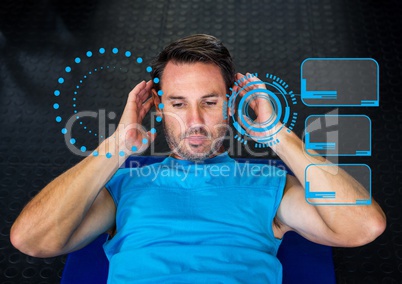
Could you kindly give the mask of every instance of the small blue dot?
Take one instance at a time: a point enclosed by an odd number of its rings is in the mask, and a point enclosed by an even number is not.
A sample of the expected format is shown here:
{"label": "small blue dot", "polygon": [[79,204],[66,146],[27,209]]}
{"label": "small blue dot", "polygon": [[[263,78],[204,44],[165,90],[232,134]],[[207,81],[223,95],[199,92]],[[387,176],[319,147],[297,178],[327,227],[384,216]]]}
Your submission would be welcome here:
{"label": "small blue dot", "polygon": [[162,121],[162,117],[158,116],[157,115],[156,120],[157,122],[161,122]]}
{"label": "small blue dot", "polygon": [[74,113],[77,113],[77,110],[74,110]]}
{"label": "small blue dot", "polygon": [[94,71],[97,72],[97,68],[95,68]]}
{"label": "small blue dot", "polygon": [[131,52],[130,51],[126,51],[125,54],[126,57],[130,57],[131,56]]}
{"label": "small blue dot", "polygon": [[72,71],[70,70],[72,70],[70,66],[67,66],[65,69],[65,71],[68,73]]}
{"label": "small blue dot", "polygon": [[82,79],[81,81],[80,79],[80,83],[83,83]]}
{"label": "small blue dot", "polygon": [[112,154],[108,152],[106,155],[106,158],[110,159],[112,156]]}
{"label": "small blue dot", "polygon": [[120,151],[119,154],[122,158],[125,154],[124,151]]}
{"label": "small blue dot", "polygon": [[137,63],[139,63],[139,64],[143,62],[143,59],[140,57],[137,58]]}
{"label": "small blue dot", "polygon": [[93,154],[93,156],[97,157],[99,155],[98,151],[94,151]]}
{"label": "small blue dot", "polygon": [[61,122],[62,120],[63,119],[59,116],[56,117],[56,122]]}
{"label": "small blue dot", "polygon": [[59,96],[60,95],[60,91],[59,90],[55,90],[54,93],[55,96]]}
{"label": "small blue dot", "polygon": [[116,54],[118,53],[118,48],[113,48],[112,51],[115,55]]}
{"label": "small blue dot", "polygon": [[65,128],[64,128],[61,130],[62,134],[66,134],[67,133],[67,129]]}
{"label": "small blue dot", "polygon": [[85,75],[82,77],[87,78],[87,76]]}
{"label": "small blue dot", "polygon": [[163,94],[163,91],[161,90],[160,90],[156,93],[160,96],[164,95]]}
{"label": "small blue dot", "polygon": [[76,140],[73,138],[71,138],[70,141],[71,144],[75,144]]}
{"label": "small blue dot", "polygon": [[79,118],[79,116],[76,116],[77,121]]}
{"label": "small blue dot", "polygon": [[162,103],[161,103],[157,106],[159,106],[159,109],[163,109],[164,108],[164,104]]}
{"label": "small blue dot", "polygon": [[132,146],[131,150],[134,152],[138,151],[137,150],[137,147],[136,146]]}
{"label": "small blue dot", "polygon": [[87,57],[92,57],[92,53],[93,52],[89,51],[86,53]]}
{"label": "small blue dot", "polygon": [[146,70],[149,74],[152,70],[152,67],[148,66],[146,69]]}
{"label": "small blue dot", "polygon": [[144,138],[143,137],[142,142],[143,144],[147,144],[148,143],[148,139]]}
{"label": "small blue dot", "polygon": [[[92,133],[91,129],[90,131],[89,129],[89,133]],[[95,136],[96,136],[96,135],[95,134]]]}
{"label": "small blue dot", "polygon": [[99,51],[100,54],[104,54],[105,53],[105,49],[104,48],[100,48]]}
{"label": "small blue dot", "polygon": [[78,57],[75,58],[75,63],[79,64],[81,61],[82,60]]}
{"label": "small blue dot", "polygon": [[80,148],[81,152],[85,152],[86,151],[86,147],[84,146],[83,146]]}
{"label": "small blue dot", "polygon": [[87,73],[91,75],[93,73],[90,71]]}
{"label": "small blue dot", "polygon": [[87,129],[86,125],[84,128],[85,129]]}
{"label": "small blue dot", "polygon": [[76,98],[74,96],[73,101],[76,101]]}
{"label": "small blue dot", "polygon": [[79,89],[79,86],[77,84],[76,88]]}
{"label": "small blue dot", "polygon": [[56,102],[53,106],[54,109],[59,109],[59,104],[57,103]]}
{"label": "small blue dot", "polygon": [[80,124],[81,125],[84,123],[81,121]]}
{"label": "small blue dot", "polygon": [[157,84],[158,82],[159,84],[159,78],[155,77],[153,80],[153,82]]}
{"label": "small blue dot", "polygon": [[75,96],[77,93],[77,91],[74,91]]}
{"label": "small blue dot", "polygon": [[154,128],[153,128],[150,130],[151,134],[155,134],[156,133],[156,129]]}
{"label": "small blue dot", "polygon": [[59,83],[62,84],[64,83],[64,78],[60,77],[58,80]]}

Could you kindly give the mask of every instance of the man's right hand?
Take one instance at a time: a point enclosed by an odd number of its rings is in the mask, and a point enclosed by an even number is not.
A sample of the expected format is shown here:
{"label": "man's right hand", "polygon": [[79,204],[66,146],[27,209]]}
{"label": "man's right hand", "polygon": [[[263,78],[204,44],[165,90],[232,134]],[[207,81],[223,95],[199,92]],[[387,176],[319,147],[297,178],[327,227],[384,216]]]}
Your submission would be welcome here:
{"label": "man's right hand", "polygon": [[135,152],[143,152],[154,140],[157,134],[153,134],[148,131],[142,126],[142,122],[146,114],[147,114],[154,104],[151,92],[153,85],[151,80],[147,82],[143,81],[137,85],[135,87],[129,94],[125,108],[117,129],[115,133],[109,138],[117,139],[118,152],[124,151],[125,155],[129,155]]}

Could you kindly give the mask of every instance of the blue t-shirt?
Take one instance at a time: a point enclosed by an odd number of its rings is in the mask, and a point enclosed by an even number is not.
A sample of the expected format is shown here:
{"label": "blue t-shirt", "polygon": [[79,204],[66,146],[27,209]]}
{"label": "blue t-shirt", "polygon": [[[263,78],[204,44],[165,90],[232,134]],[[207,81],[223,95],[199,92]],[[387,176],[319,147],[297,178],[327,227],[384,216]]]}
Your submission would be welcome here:
{"label": "blue t-shirt", "polygon": [[225,153],[202,162],[179,160],[169,157],[160,163],[140,168],[119,169],[106,186],[117,206],[116,221],[117,234],[105,243],[104,249],[110,263],[108,283],[281,283],[282,275],[282,267],[276,256],[281,241],[273,236],[272,223],[281,200],[286,179],[286,172],[274,167],[262,164],[238,163]]}

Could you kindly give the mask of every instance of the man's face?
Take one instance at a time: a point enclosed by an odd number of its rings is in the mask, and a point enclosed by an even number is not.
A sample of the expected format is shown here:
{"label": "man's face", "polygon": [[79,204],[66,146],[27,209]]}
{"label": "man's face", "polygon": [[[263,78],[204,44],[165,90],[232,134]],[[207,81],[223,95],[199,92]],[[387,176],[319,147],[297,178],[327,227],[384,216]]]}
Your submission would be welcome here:
{"label": "man's face", "polygon": [[190,160],[203,160],[216,154],[220,149],[227,130],[227,115],[223,116],[226,109],[223,102],[226,102],[226,88],[225,83],[220,71],[219,67],[213,64],[197,63],[179,63],[179,64],[168,62],[161,78],[163,95],[162,98],[163,107],[161,110],[163,123],[166,137],[168,144],[176,158]]}

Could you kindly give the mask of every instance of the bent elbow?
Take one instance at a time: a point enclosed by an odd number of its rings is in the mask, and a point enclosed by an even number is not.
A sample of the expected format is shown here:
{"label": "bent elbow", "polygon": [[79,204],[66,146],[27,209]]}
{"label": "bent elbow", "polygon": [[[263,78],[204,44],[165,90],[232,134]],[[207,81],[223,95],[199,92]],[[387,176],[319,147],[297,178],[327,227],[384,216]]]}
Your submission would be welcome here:
{"label": "bent elbow", "polygon": [[40,258],[44,258],[53,257],[59,255],[55,250],[50,250],[51,244],[46,244],[48,245],[43,246],[38,242],[27,236],[26,232],[23,232],[14,226],[11,227],[10,234],[10,241],[13,246],[18,250],[23,253],[30,256]]}
{"label": "bent elbow", "polygon": [[33,257],[39,257],[39,252],[36,248],[29,245],[29,242],[25,236],[24,237],[25,234],[13,226],[10,231],[10,241],[13,246],[18,250],[23,253]]}
{"label": "bent elbow", "polygon": [[369,230],[369,235],[371,236],[368,241],[367,243],[369,243],[373,241],[377,238],[385,231],[386,227],[386,219],[385,214],[382,214],[382,215],[375,218],[371,223]]}
{"label": "bent elbow", "polygon": [[35,257],[34,253],[32,253],[30,249],[27,248],[27,241],[24,233],[13,225],[11,228],[10,233],[10,241],[13,246],[18,250],[23,253]]}
{"label": "bent elbow", "polygon": [[371,220],[366,222],[364,227],[359,234],[361,236],[356,236],[354,239],[348,246],[353,247],[363,246],[372,242],[376,239],[385,231],[386,227],[386,219],[385,215],[382,215],[374,217]]}

